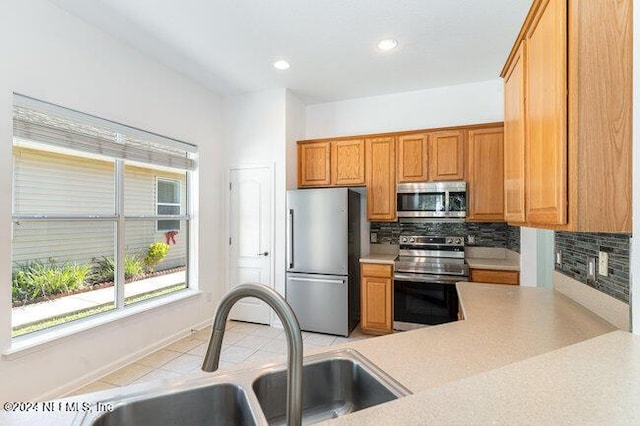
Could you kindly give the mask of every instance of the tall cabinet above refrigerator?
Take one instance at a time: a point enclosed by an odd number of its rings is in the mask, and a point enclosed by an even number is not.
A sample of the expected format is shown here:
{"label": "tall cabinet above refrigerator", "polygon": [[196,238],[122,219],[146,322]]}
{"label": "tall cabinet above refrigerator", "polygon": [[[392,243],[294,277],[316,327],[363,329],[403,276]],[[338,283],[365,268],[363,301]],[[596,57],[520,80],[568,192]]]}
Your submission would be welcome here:
{"label": "tall cabinet above refrigerator", "polygon": [[287,253],[286,298],[293,309],[302,329],[308,331],[347,336],[359,320],[360,297],[359,292],[360,283],[359,268],[360,244],[360,194],[346,188],[324,189],[292,190],[287,192]]}

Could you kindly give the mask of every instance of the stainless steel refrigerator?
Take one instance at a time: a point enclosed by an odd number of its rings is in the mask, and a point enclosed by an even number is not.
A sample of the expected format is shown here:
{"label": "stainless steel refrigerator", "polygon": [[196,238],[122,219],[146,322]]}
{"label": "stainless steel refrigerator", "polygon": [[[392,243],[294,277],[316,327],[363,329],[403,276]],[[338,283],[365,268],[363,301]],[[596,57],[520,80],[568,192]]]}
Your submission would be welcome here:
{"label": "stainless steel refrigerator", "polygon": [[286,299],[293,309],[302,329],[308,331],[347,336],[358,323],[360,315],[360,278],[359,267],[360,245],[360,194],[346,188],[318,189],[292,190],[287,192],[287,252]]}

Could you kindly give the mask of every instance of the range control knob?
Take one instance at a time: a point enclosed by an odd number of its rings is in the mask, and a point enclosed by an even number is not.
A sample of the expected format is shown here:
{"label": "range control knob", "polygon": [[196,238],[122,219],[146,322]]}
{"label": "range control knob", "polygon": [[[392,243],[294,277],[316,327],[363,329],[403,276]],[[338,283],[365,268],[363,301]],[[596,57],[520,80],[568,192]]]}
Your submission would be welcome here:
{"label": "range control knob", "polygon": [[447,237],[445,241],[446,244],[451,244],[453,243],[452,238],[448,237]]}
{"label": "range control knob", "polygon": [[456,238],[454,242],[455,244],[460,245],[462,242],[461,238]]}
{"label": "range control knob", "polygon": [[409,240],[405,237],[403,237],[402,240],[403,243],[405,243]]}
{"label": "range control knob", "polygon": [[409,240],[410,243],[414,243],[415,242],[415,238],[413,237],[412,236]]}

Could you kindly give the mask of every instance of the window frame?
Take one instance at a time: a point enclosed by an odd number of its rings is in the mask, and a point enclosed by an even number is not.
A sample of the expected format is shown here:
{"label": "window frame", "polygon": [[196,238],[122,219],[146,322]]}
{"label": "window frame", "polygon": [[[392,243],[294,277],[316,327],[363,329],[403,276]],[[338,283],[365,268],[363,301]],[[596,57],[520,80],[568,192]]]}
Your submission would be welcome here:
{"label": "window frame", "polygon": [[[13,227],[22,222],[80,221],[85,222],[110,222],[114,224],[115,233],[114,238],[114,256],[116,269],[114,273],[114,308],[102,314],[88,316],[19,336],[12,336],[13,341],[32,338],[31,336],[42,335],[50,333],[58,333],[60,329],[67,327],[74,327],[77,322],[92,321],[98,316],[120,315],[134,308],[142,303],[125,304],[125,278],[124,261],[126,254],[126,223],[134,221],[156,221],[168,219],[173,220],[184,221],[186,230],[185,247],[186,262],[185,287],[182,291],[192,289],[191,277],[193,268],[197,268],[191,248],[192,217],[190,200],[192,196],[189,192],[193,186],[191,184],[195,170],[174,169],[185,173],[185,206],[180,205],[181,215],[157,215],[157,202],[155,214],[147,215],[125,215],[125,165],[137,164],[135,162],[117,158],[110,158],[114,163],[114,213],[78,214],[16,214],[17,189],[15,176],[16,170],[15,159],[11,160],[13,164],[12,177],[12,222],[11,237],[13,245]],[[177,293],[173,292],[168,294],[152,298],[141,304],[150,303],[163,298],[170,298]],[[69,154],[84,159],[91,159],[85,153],[69,150]],[[182,180],[176,180],[179,184],[179,198],[182,205]],[[40,150],[47,152],[47,144],[41,144]],[[15,146],[15,137],[11,143]],[[157,186],[156,188],[156,202],[157,200]]]}
{"label": "window frame", "polygon": [[[181,215],[183,210],[182,201],[182,182],[181,180],[164,177],[160,176],[155,176],[155,211],[158,216],[173,216],[171,215],[166,215],[158,213],[158,206],[164,206],[179,207]],[[176,183],[178,190],[178,203],[161,203],[159,200],[159,181],[167,182]],[[178,225],[177,229],[159,229],[159,223],[163,221],[176,221],[173,219],[165,219],[163,220],[156,220],[156,232],[161,233],[176,231],[181,231],[181,222],[182,221],[178,220]]]}

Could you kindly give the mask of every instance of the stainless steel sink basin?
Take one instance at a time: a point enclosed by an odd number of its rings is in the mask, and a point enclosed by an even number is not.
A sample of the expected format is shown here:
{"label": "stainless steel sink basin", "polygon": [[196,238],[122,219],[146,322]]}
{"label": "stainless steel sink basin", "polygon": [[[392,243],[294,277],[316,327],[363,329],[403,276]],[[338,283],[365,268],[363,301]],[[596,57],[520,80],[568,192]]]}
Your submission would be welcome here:
{"label": "stainless steel sink basin", "polygon": [[[152,425],[156,426],[173,425],[263,425],[285,423],[286,387],[286,364],[281,362],[252,368],[232,370],[191,379],[171,379],[87,394],[60,400],[65,405],[76,403],[83,407],[88,403],[92,409],[77,414],[72,424],[104,426],[137,425]],[[411,393],[355,350],[343,349],[305,357],[303,369],[303,424],[309,424],[343,415],[395,399]],[[110,407],[111,411],[105,411],[104,406]]]}
{"label": "stainless steel sink basin", "polygon": [[[341,356],[310,363],[303,366],[303,424],[309,424],[333,418],[396,399],[401,396],[404,392],[374,367],[350,353],[348,357],[344,352]],[[269,424],[286,424],[286,370],[281,370],[262,375],[253,384],[253,389]]]}
{"label": "stainless steel sink basin", "polygon": [[256,424],[251,407],[242,388],[233,384],[215,384],[215,385],[168,394],[144,399],[139,399],[114,406],[114,410],[101,415],[92,424],[98,426],[115,426],[134,425],[138,426],[179,425],[202,425],[209,424],[234,426],[239,425],[252,426]]}

